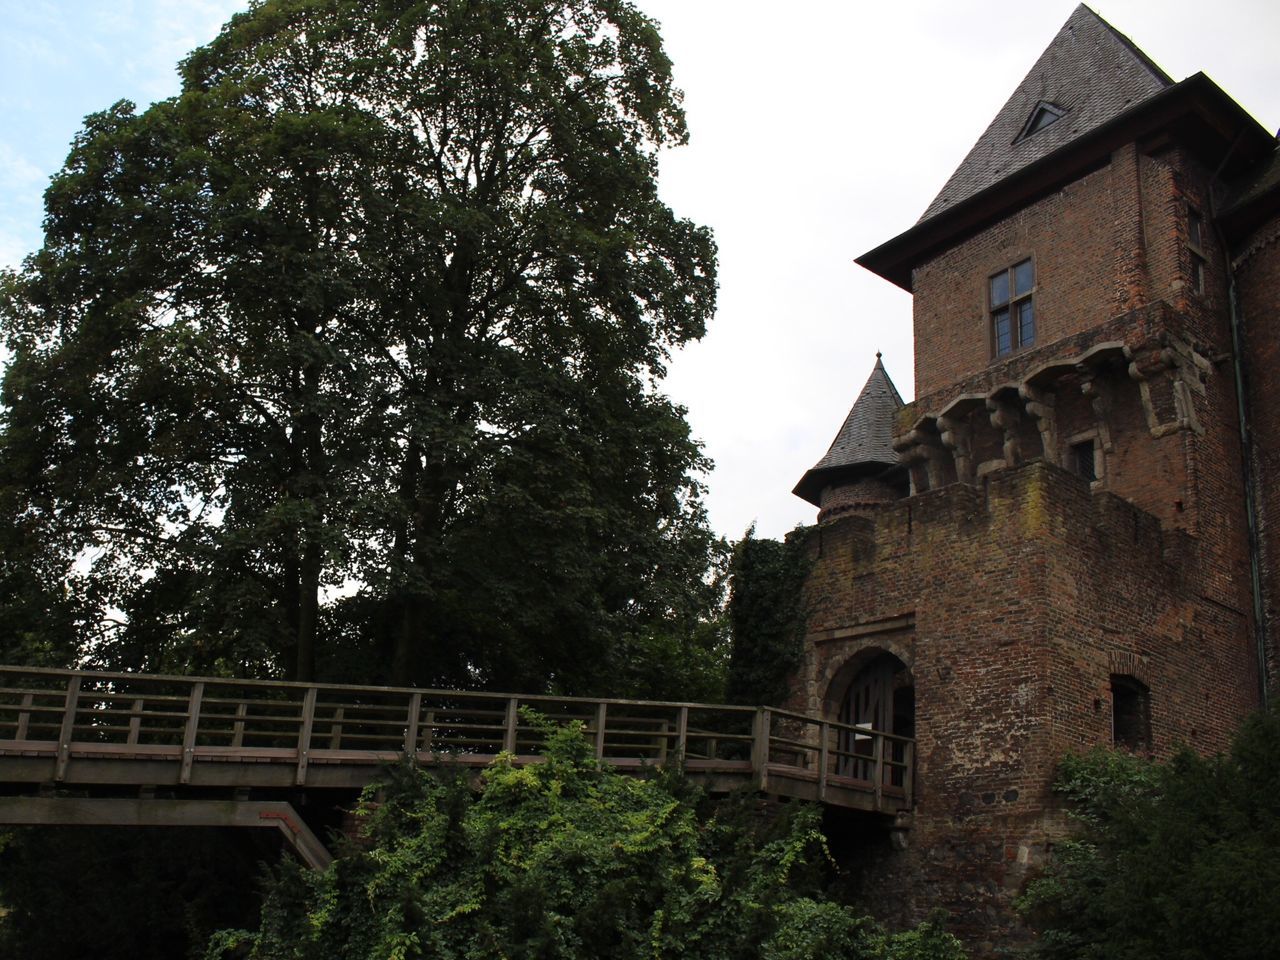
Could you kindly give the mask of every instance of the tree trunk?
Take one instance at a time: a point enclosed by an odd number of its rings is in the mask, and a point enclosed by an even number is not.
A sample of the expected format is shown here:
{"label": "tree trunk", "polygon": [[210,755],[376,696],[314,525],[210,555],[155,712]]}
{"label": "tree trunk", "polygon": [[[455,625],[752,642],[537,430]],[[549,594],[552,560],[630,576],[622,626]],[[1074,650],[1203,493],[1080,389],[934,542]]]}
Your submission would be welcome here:
{"label": "tree trunk", "polygon": [[303,549],[299,570],[299,596],[297,630],[297,653],[294,679],[301,682],[313,682],[315,678],[316,640],[322,555],[318,540],[312,535]]}

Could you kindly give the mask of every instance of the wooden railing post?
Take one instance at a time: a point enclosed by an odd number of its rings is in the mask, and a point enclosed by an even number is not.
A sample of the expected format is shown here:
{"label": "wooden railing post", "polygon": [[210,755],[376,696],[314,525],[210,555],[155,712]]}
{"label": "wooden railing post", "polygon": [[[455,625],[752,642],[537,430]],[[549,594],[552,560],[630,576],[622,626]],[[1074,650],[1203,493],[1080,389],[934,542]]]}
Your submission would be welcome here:
{"label": "wooden railing post", "polygon": [[515,754],[517,743],[518,705],[518,698],[512,697],[507,700],[502,751]]}
{"label": "wooden railing post", "polygon": [[341,749],[341,743],[343,731],[343,725],[345,714],[345,708],[341,705],[336,707],[333,718],[330,724],[330,730],[329,749],[334,750]]}
{"label": "wooden railing post", "polygon": [[132,701],[130,712],[130,718],[127,739],[127,744],[131,745],[135,745],[139,742],[141,729],[141,722],[142,714],[144,710],[145,702],[142,698],[138,698]]}
{"label": "wooden railing post", "polygon": [[681,706],[678,711],[677,720],[676,747],[679,763],[684,764],[687,758],[687,739],[689,710],[687,706]]}
{"label": "wooden railing post", "polygon": [[884,767],[884,753],[885,739],[883,734],[878,731],[873,734],[874,738],[873,746],[874,764],[874,782],[875,808],[878,812],[882,806]]}
{"label": "wooden railing post", "polygon": [[193,684],[190,692],[184,729],[181,763],[180,783],[189,783],[191,777],[204,685],[204,681],[198,681]]}
{"label": "wooden railing post", "polygon": [[605,748],[605,732],[607,724],[607,703],[601,702],[596,705],[595,734],[595,755],[597,760],[603,759]]}
{"label": "wooden railing post", "polygon": [[23,695],[17,720],[14,739],[18,741],[26,740],[28,735],[33,697],[32,693],[28,692]]}
{"label": "wooden railing post", "polygon": [[408,714],[404,740],[404,752],[407,759],[416,759],[419,724],[419,717],[422,699],[421,694],[416,692],[411,695],[408,708]]}
{"label": "wooden railing post", "polygon": [[820,738],[818,768],[818,798],[820,802],[825,802],[826,797],[828,774],[830,727],[828,721],[820,721]]}
{"label": "wooden railing post", "polygon": [[305,785],[309,756],[309,750],[314,720],[315,707],[318,693],[317,687],[307,687],[304,697],[297,747],[296,785]]}
{"label": "wooden railing post", "polygon": [[74,674],[68,680],[63,713],[59,736],[58,751],[55,770],[55,781],[64,781],[70,754],[70,745],[73,737],[81,680],[79,674]]}
{"label": "wooden railing post", "polygon": [[231,742],[231,746],[237,748],[242,747],[245,733],[245,718],[247,714],[247,702],[243,699],[237,703],[235,714],[236,719],[233,724],[233,733]]}
{"label": "wooden railing post", "polygon": [[914,741],[907,741],[904,745],[904,758],[903,781],[904,799],[907,807],[914,806],[913,796],[914,776]]}
{"label": "wooden railing post", "polygon": [[759,707],[754,718],[751,762],[753,775],[758,789],[763,792],[767,791],[768,785],[767,769],[770,750],[771,722],[771,710],[767,707]]}

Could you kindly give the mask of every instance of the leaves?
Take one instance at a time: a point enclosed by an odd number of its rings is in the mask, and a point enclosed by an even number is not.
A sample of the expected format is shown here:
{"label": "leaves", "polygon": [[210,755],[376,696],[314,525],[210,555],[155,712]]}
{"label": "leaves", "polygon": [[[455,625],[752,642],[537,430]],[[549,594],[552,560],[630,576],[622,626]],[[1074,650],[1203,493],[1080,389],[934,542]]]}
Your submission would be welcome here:
{"label": "leaves", "polygon": [[676,778],[625,776],[597,763],[579,727],[545,727],[544,762],[518,768],[501,759],[486,771],[479,797],[460,779],[441,783],[412,766],[395,770],[386,786],[367,792],[364,812],[372,848],[340,858],[323,874],[283,866],[269,886],[260,930],[251,935],[224,934],[210,944],[210,960],[232,946],[259,960],[409,957],[455,958],[532,957],[564,960],[695,956],[709,960],[824,960],[964,960],[957,943],[934,923],[889,938],[876,924],[823,897],[818,888],[828,861],[816,808],[800,807],[765,826],[748,802],[727,801],[710,811],[702,797]]}
{"label": "leaves", "polygon": [[1185,749],[1166,764],[1153,764],[1128,755],[1101,751],[1064,760],[1057,789],[1072,801],[1072,813],[1084,824],[1081,835],[1058,845],[1046,873],[1032,883],[1018,905],[1040,932],[1037,954],[1055,958],[1249,958],[1267,953],[1263,945],[1280,943],[1280,916],[1272,905],[1280,873],[1280,795],[1274,790],[1280,770],[1280,715],[1273,711],[1250,717],[1235,737],[1230,754],[1204,759]]}
{"label": "leaves", "polygon": [[734,703],[780,705],[788,694],[788,684],[802,660],[805,619],[803,603],[805,581],[810,567],[806,533],[800,527],[783,541],[755,538],[753,526],[734,547],[728,615],[733,641],[727,684],[727,698]]}

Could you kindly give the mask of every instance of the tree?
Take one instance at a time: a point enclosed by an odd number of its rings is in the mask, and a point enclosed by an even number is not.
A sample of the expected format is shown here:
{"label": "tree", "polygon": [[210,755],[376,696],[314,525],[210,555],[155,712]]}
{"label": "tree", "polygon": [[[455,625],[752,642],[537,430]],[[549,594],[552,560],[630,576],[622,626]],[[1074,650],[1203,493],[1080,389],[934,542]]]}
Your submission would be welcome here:
{"label": "tree", "polygon": [[780,705],[788,694],[788,683],[801,663],[805,622],[804,585],[810,566],[806,531],[799,528],[783,541],[755,538],[754,525],[734,547],[730,570],[731,583],[727,611],[732,638],[732,647],[727,677],[727,699],[732,703]]}
{"label": "tree", "polygon": [[3,282],[0,324],[13,359],[4,381],[0,450],[0,505],[40,579],[11,586],[0,600],[19,615],[38,597],[78,596],[82,653],[117,666],[375,680],[593,690],[624,677],[627,658],[668,636],[686,637],[713,605],[716,550],[700,501],[703,459],[680,410],[658,390],[670,350],[701,335],[715,302],[715,250],[708,231],[676,216],[656,197],[657,151],[686,140],[684,117],[655,25],[623,0],[263,0],[182,63],[183,94],[138,114],[127,102],[90,118],[46,196],[45,246]]}
{"label": "tree", "polygon": [[1081,826],[1079,835],[1058,845],[1046,873],[1030,885],[1019,906],[1039,931],[1036,955],[1057,960],[1107,958],[1176,960],[1209,957],[1240,960],[1273,955],[1280,940],[1280,915],[1274,896],[1280,882],[1280,714],[1274,710],[1250,717],[1238,733],[1228,754],[1205,759],[1184,748],[1167,764],[1156,764],[1121,753],[1103,751],[1064,760],[1057,784]]}
{"label": "tree", "polygon": [[261,960],[362,960],[385,957],[479,958],[502,957],[568,960],[694,956],[714,960],[964,960],[958,943],[935,923],[889,937],[873,922],[824,897],[820,889],[827,863],[817,809],[802,806],[764,826],[749,804],[720,806],[711,818],[701,796],[676,778],[630,778],[598,764],[580,728],[549,729],[543,763],[517,768],[502,759],[487,771],[479,797],[461,779],[444,785],[417,768],[403,768],[381,792],[381,802],[364,805],[370,847],[350,850],[322,874],[284,865],[269,885],[258,931],[224,931],[210,944],[209,960],[233,954]]}

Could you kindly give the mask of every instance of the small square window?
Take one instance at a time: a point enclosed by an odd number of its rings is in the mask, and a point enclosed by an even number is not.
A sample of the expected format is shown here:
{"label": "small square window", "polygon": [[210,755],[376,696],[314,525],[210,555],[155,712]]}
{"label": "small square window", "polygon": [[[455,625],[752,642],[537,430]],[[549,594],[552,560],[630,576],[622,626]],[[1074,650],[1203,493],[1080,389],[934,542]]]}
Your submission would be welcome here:
{"label": "small square window", "polygon": [[1095,442],[1092,438],[1081,442],[1072,444],[1070,448],[1070,469],[1085,480],[1092,483],[1098,479]]}
{"label": "small square window", "polygon": [[1033,261],[1028,259],[989,277],[989,311],[993,352],[999,358],[1035,343],[1036,330],[1033,296],[1035,283]]}

